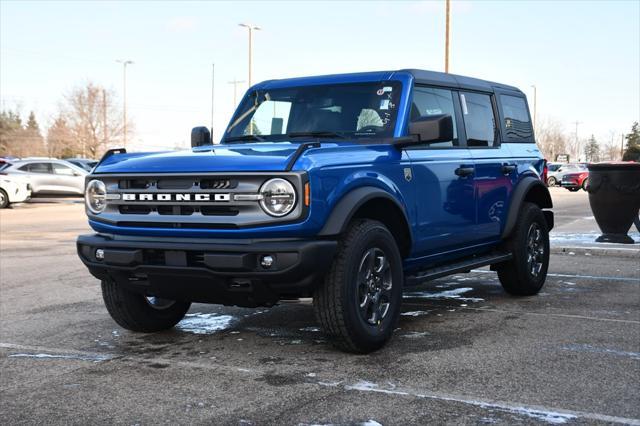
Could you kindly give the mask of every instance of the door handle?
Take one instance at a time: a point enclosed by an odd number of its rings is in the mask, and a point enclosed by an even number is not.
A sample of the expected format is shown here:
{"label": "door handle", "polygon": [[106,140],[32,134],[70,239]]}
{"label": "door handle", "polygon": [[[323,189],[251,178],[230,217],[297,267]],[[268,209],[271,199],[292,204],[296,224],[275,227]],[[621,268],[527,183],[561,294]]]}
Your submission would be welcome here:
{"label": "door handle", "polygon": [[505,175],[511,174],[512,172],[516,170],[517,166],[513,164],[503,164],[501,168],[502,173]]}
{"label": "door handle", "polygon": [[455,173],[457,176],[464,177],[472,175],[474,172],[474,167],[464,166],[458,167],[460,168],[455,169]]}

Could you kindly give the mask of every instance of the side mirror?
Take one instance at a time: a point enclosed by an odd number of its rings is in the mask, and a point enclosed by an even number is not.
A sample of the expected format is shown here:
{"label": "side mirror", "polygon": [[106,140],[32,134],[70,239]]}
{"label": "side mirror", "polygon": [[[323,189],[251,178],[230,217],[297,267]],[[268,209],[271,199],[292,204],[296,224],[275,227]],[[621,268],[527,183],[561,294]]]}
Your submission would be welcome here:
{"label": "side mirror", "polygon": [[409,135],[418,135],[418,144],[445,142],[453,140],[453,121],[451,115],[445,114],[438,114],[419,118],[409,124]]}
{"label": "side mirror", "polygon": [[201,126],[192,128],[191,137],[191,147],[197,147],[211,144],[211,136],[210,132],[208,128],[203,126]]}

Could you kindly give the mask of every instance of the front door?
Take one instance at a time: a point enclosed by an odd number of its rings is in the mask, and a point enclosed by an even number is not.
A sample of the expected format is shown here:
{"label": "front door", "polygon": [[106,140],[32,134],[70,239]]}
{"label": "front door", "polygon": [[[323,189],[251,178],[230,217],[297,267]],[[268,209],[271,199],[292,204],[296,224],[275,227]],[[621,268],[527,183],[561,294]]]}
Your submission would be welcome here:
{"label": "front door", "polygon": [[454,123],[454,137],[452,141],[414,146],[405,150],[411,160],[413,175],[413,181],[416,186],[416,203],[417,231],[415,235],[417,256],[424,256],[458,249],[472,245],[475,238],[473,232],[476,222],[476,210],[474,194],[474,165],[470,152],[460,141],[458,129],[460,125],[459,103],[457,99],[457,92],[442,88],[415,86],[414,91],[410,118],[414,120],[422,116],[448,114],[452,116]]}

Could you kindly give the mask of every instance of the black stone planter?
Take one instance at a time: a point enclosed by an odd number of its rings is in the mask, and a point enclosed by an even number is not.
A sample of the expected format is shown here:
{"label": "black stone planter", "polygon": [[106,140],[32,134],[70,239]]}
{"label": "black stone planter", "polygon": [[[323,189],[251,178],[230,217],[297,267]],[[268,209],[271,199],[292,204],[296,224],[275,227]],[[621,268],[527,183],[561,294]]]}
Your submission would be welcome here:
{"label": "black stone planter", "polygon": [[618,162],[614,163],[598,163],[589,165],[589,179],[588,188],[590,205],[596,221],[603,233],[595,242],[625,243],[633,244],[634,240],[626,234],[634,221],[638,216],[640,205],[640,163],[631,163]]}

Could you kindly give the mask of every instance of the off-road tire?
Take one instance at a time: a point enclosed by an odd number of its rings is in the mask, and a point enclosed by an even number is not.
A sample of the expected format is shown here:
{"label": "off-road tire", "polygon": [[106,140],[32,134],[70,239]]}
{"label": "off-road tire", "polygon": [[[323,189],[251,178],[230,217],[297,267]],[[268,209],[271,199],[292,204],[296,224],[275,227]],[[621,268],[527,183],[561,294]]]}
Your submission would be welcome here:
{"label": "off-road tire", "polygon": [[[339,242],[339,246],[331,267],[324,281],[315,291],[313,301],[316,318],[335,345],[342,350],[358,353],[368,353],[379,349],[390,339],[398,319],[401,309],[403,280],[402,259],[394,237],[383,224],[377,221],[357,219],[352,223]],[[388,309],[382,319],[372,325],[361,316],[359,305],[360,292],[357,278],[361,270],[367,251],[380,249],[388,261],[392,283],[387,295],[389,300]]]}
{"label": "off-road tire", "polygon": [[[537,294],[545,283],[549,262],[549,238],[547,224],[542,211],[536,204],[525,202],[520,210],[518,218],[512,233],[505,242],[505,249],[512,253],[513,258],[496,266],[500,282],[507,293],[518,296],[528,296]],[[536,276],[532,273],[528,262],[529,256],[529,241],[531,229],[540,231],[540,244],[535,246],[544,250],[541,256],[535,258],[540,261],[541,267]]]}
{"label": "off-road tire", "polygon": [[162,309],[152,307],[143,294],[130,291],[123,286],[109,280],[103,280],[101,284],[103,298],[108,311],[111,316],[116,323],[125,329],[137,332],[151,333],[169,329],[176,325],[184,316],[190,307],[190,302],[182,302],[176,301],[171,305]]}
{"label": "off-road tire", "polygon": [[589,178],[585,178],[582,184],[582,188],[586,193],[588,190]]}
{"label": "off-road tire", "polygon": [[553,187],[557,185],[557,181],[555,177],[550,177],[547,179],[547,183],[548,187]]}
{"label": "off-road tire", "polygon": [[5,208],[9,207],[10,204],[8,194],[2,189],[0,189],[0,208]]}

